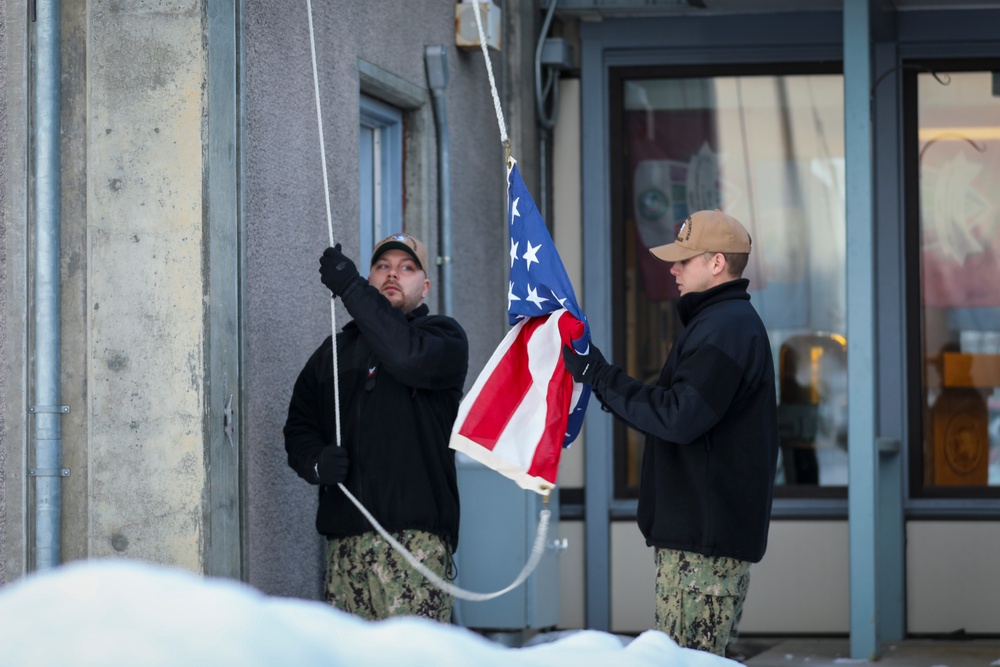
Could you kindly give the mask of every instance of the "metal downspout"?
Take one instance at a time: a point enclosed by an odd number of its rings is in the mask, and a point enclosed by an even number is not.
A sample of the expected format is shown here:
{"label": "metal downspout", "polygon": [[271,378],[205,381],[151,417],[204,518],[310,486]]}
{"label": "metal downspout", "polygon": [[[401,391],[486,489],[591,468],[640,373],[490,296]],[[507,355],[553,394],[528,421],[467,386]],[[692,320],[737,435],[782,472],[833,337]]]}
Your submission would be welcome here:
{"label": "metal downspout", "polygon": [[437,260],[440,266],[441,284],[441,306],[442,314],[453,316],[452,253],[451,189],[450,176],[450,136],[447,118],[445,93],[448,82],[448,72],[445,47],[441,45],[432,45],[425,48],[425,61],[429,85],[432,93],[434,114],[438,141],[438,186],[439,242],[440,253]]}
{"label": "metal downspout", "polygon": [[[540,186],[540,210],[550,232],[552,231],[554,222],[552,218],[551,195],[552,187],[551,182],[552,168],[550,161],[552,131],[556,124],[558,112],[558,91],[560,74],[558,70],[547,68],[545,82],[542,81],[542,52],[555,12],[558,0],[552,0],[550,4],[542,25],[536,46],[534,60],[534,82],[536,111],[538,130]],[[546,99],[552,94],[551,112],[546,110]]]}
{"label": "metal downspout", "polygon": [[36,250],[35,273],[35,404],[30,407],[35,419],[35,448],[34,467],[29,471],[35,480],[35,566],[38,571],[58,566],[61,561],[61,478],[66,473],[61,466],[61,415],[69,409],[61,406],[60,245],[60,167],[60,0],[40,0],[37,5],[36,35],[34,140],[35,146],[35,242]]}

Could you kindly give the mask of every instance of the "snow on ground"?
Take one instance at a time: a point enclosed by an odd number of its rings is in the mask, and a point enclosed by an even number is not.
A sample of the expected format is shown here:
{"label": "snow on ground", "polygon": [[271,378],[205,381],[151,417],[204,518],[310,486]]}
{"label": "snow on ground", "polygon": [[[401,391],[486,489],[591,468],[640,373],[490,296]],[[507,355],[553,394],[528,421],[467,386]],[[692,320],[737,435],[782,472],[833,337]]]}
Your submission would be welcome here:
{"label": "snow on ground", "polygon": [[185,570],[120,559],[105,559],[71,564],[27,577],[0,588],[0,667],[188,667],[361,666],[592,667],[732,667],[738,663],[706,653],[681,648],[660,632],[648,631],[624,646],[616,635],[594,631],[569,633],[552,642],[523,648],[506,648],[463,628],[416,618],[401,618],[369,623],[318,602],[266,596],[249,586],[230,580],[202,577]]}

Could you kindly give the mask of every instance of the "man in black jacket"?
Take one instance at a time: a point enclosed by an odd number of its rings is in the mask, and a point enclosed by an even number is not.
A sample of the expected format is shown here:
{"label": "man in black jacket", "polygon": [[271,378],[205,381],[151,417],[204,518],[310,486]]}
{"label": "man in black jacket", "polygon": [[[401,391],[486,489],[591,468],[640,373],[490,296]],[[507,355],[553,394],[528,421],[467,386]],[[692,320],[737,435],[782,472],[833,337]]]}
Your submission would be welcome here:
{"label": "man in black jacket", "polygon": [[360,276],[354,263],[342,253],[340,244],[326,250],[320,260],[322,281],[341,300],[353,318],[337,336],[337,371],[339,375],[339,421],[335,412],[332,337],[328,337],[311,357],[295,382],[284,433],[289,465],[306,481],[321,487],[316,529],[328,539],[325,596],[332,605],[370,620],[400,615],[419,615],[449,623],[453,599],[419,574],[374,530],[371,524],[336,485],[342,483],[392,536],[441,578],[452,576],[452,555],[458,543],[459,502],[454,453],[447,445],[458,408],[468,367],[468,342],[463,328],[451,317],[431,315],[423,301],[430,288],[424,244],[407,234],[395,234],[381,241],[374,250],[367,282]]}
{"label": "man in black jacket", "polygon": [[648,545],[656,548],[656,625],[681,645],[722,655],[738,620],[749,583],[749,565],[762,559],[766,546],[778,449],[775,378],[771,350],[765,327],[749,300],[748,280],[742,278],[752,245],[749,234],[736,219],[717,210],[696,212],[687,219],[674,242],[649,250],[656,258],[669,262],[681,295],[678,308],[684,328],[674,343],[656,385],[647,385],[607,362],[593,345],[585,356],[564,349],[564,361],[576,381],[590,384],[603,406],[626,424],[646,434],[641,473],[637,520]]}

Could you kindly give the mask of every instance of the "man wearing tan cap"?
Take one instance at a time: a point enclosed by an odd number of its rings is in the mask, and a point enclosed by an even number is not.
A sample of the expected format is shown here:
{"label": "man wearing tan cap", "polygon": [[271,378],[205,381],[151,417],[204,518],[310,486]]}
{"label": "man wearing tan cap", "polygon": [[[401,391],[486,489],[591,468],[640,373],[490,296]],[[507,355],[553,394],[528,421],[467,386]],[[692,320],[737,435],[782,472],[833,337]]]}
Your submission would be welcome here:
{"label": "man wearing tan cap", "polygon": [[735,632],[747,590],[750,564],[761,560],[766,548],[778,447],[775,380],[771,350],[764,324],[750,303],[747,280],[741,277],[751,250],[751,236],[735,218],[716,210],[695,212],[685,222],[673,243],[649,249],[656,258],[673,263],[671,270],[681,295],[677,306],[684,328],[672,347],[655,386],[628,376],[620,367],[608,363],[593,345],[585,356],[564,349],[565,363],[576,381],[588,384],[605,407],[629,426],[646,434],[636,521],[649,546],[654,547],[656,564],[656,626],[683,646],[724,655],[727,644]]}
{"label": "man wearing tan cap", "polygon": [[336,485],[343,484],[391,535],[440,577],[454,577],[452,555],[458,543],[459,502],[454,452],[447,446],[463,390],[468,364],[468,342],[463,328],[451,317],[430,314],[423,302],[429,292],[428,259],[423,243],[402,232],[383,239],[374,249],[367,281],[360,277],[354,262],[342,252],[340,244],[326,250],[320,260],[322,282],[340,299],[353,319],[337,335],[337,366],[340,404],[338,444],[331,336],[311,356],[295,383],[284,430],[289,465],[307,482],[319,486],[320,496],[315,528],[327,538],[325,597],[333,606],[371,620],[401,615],[417,615],[450,622],[453,598],[431,584],[385,541]]}

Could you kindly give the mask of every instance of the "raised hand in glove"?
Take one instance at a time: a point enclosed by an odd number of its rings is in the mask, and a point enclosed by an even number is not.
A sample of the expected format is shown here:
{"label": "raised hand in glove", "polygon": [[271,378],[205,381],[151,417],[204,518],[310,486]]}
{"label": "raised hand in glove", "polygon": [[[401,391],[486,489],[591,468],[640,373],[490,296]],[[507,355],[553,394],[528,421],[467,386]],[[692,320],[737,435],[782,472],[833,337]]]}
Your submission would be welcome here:
{"label": "raised hand in glove", "polygon": [[342,296],[348,287],[359,274],[355,264],[341,250],[341,244],[339,243],[332,247],[326,249],[320,259],[320,270],[322,283],[328,287],[335,296]]}
{"label": "raised hand in glove", "polygon": [[587,354],[578,354],[568,345],[563,346],[563,356],[565,367],[571,374],[576,382],[587,384],[592,384],[600,371],[609,365],[598,348],[591,343]]}
{"label": "raised hand in glove", "polygon": [[317,463],[313,467],[318,482],[327,485],[334,485],[344,482],[347,478],[349,467],[349,459],[345,448],[332,443],[324,448]]}

